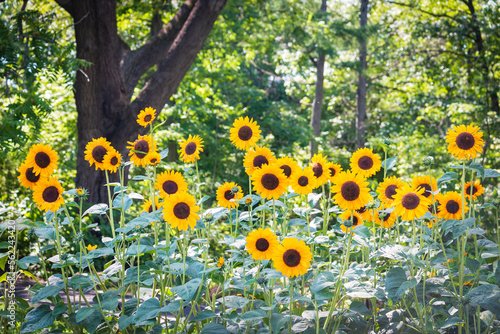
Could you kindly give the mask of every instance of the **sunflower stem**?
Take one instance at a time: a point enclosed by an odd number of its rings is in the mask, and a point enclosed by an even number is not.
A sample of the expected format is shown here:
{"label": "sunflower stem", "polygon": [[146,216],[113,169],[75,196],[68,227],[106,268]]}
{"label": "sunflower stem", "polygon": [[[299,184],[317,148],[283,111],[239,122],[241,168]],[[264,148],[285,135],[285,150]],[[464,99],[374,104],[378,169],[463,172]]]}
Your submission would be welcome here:
{"label": "sunflower stem", "polygon": [[291,334],[292,332],[292,319],[293,301],[293,294],[294,280],[289,280],[290,290],[289,310],[289,326],[288,333]]}
{"label": "sunflower stem", "polygon": [[[462,236],[457,239],[458,256],[459,282],[459,298],[462,298],[463,294],[463,275],[464,277],[463,263],[464,257],[462,249],[461,242],[466,242]],[[465,184],[465,158],[463,162],[461,185],[462,205],[462,223],[464,222],[465,216],[465,192],[464,188]],[[463,307],[462,303],[459,303],[459,318],[464,320]],[[462,334],[462,325],[458,323],[458,334]]]}
{"label": "sunflower stem", "polygon": [[[107,183],[108,195],[110,214],[110,222],[113,239],[116,237],[114,227],[114,219],[113,210],[112,197],[110,185],[109,180],[108,170],[105,170],[106,181]],[[122,202],[123,200],[123,195],[122,197]],[[123,205],[122,207],[122,212],[123,210]]]}

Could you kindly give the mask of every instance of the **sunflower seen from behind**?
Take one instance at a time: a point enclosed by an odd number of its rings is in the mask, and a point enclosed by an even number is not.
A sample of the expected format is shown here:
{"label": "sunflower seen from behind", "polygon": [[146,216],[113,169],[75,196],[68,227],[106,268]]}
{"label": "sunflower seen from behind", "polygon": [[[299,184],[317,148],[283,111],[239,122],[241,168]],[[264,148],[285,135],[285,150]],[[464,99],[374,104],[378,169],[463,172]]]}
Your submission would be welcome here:
{"label": "sunflower seen from behind", "polygon": [[311,159],[311,167],[313,172],[316,179],[316,186],[318,187],[324,184],[328,181],[330,173],[330,171],[327,167],[327,162],[325,157],[324,157],[320,154],[315,154]]}
{"label": "sunflower seen from behind", "polygon": [[277,237],[270,229],[264,229],[260,228],[249,233],[245,240],[246,242],[246,248],[247,250],[254,260],[270,260],[274,252],[278,248],[279,244]]}
{"label": "sunflower seen from behind", "polygon": [[470,181],[466,183],[465,183],[464,187],[465,191],[465,198],[469,200],[472,195],[472,200],[476,200],[480,195],[484,194],[484,187],[477,181],[474,182],[471,187],[471,183]]}
{"label": "sunflower seen from behind", "polygon": [[285,276],[289,277],[297,277],[306,273],[309,269],[312,258],[312,254],[309,247],[305,243],[303,240],[299,240],[295,238],[286,238],[277,247],[272,257],[273,263],[276,270],[280,272]]}
{"label": "sunflower seen from behind", "polygon": [[126,147],[130,150],[129,155],[130,159],[135,166],[140,166],[145,167],[147,163],[147,159],[146,158],[149,153],[156,150],[156,141],[149,135],[138,135],[138,138],[133,142],[128,142],[129,145]]}
{"label": "sunflower seen from behind", "polygon": [[62,197],[62,194],[64,191],[57,178],[52,176],[53,177],[44,178],[39,181],[34,187],[33,199],[40,209],[46,212],[49,211],[55,212],[59,210],[60,206],[63,205],[64,201]]}
{"label": "sunflower seen from behind", "polygon": [[417,190],[409,187],[404,187],[401,189],[397,189],[392,206],[395,207],[394,212],[397,216],[401,216],[403,220],[408,221],[419,218],[423,217],[428,209],[428,206],[433,202],[424,196],[423,197],[424,187]]}
{"label": "sunflower seen from behind", "polygon": [[396,193],[396,189],[400,189],[403,187],[408,186],[405,182],[394,176],[387,178],[381,183],[377,189],[378,194],[379,192],[378,198],[383,202],[390,205],[394,200],[394,196]]}
{"label": "sunflower seen from behind", "polygon": [[185,179],[180,172],[172,171],[165,171],[158,175],[155,184],[155,189],[159,190],[160,196],[165,197],[176,194],[182,192],[187,192],[188,188],[188,185]]}
{"label": "sunflower seen from behind", "polygon": [[121,154],[114,149],[108,151],[104,157],[102,163],[103,163],[102,168],[103,170],[107,170],[113,173],[116,173],[122,161],[122,157]]}
{"label": "sunflower seen from behind", "polygon": [[243,198],[243,193],[240,186],[233,182],[226,182],[217,188],[217,201],[219,206],[224,207],[228,209],[236,208],[240,205],[236,202]]}
{"label": "sunflower seen from behind", "polygon": [[429,175],[424,175],[426,176],[421,176],[413,178],[411,185],[412,188],[417,189],[423,188],[424,189],[423,196],[429,198],[431,198],[432,192],[436,192],[438,189],[437,183],[436,179],[432,177]]}
{"label": "sunflower seen from behind", "polygon": [[350,161],[350,165],[351,169],[354,173],[359,174],[366,178],[367,178],[375,174],[381,169],[382,165],[380,156],[378,154],[374,154],[372,150],[368,148],[360,148],[352,155]]}
{"label": "sunflower seen from behind", "polygon": [[58,157],[56,152],[50,146],[43,143],[41,143],[31,146],[31,147],[26,158],[26,162],[29,166],[33,168],[32,172],[37,175],[41,175],[42,177],[46,177],[50,175],[54,172],[58,165]]}
{"label": "sunflower seen from behind", "polygon": [[345,172],[341,172],[335,182],[331,187],[331,192],[335,194],[333,198],[339,207],[344,210],[356,210],[367,204],[373,197],[369,194],[369,187],[368,189],[369,182],[367,182],[363,176],[357,175],[351,171],[347,171]]}
{"label": "sunflower seen from behind", "polygon": [[242,150],[247,150],[251,147],[255,146],[257,142],[260,138],[261,131],[259,125],[252,119],[246,116],[247,117],[240,117],[234,121],[233,126],[230,130],[230,139],[234,146]]}
{"label": "sunflower seen from behind", "polygon": [[246,173],[251,176],[255,170],[259,169],[265,164],[269,165],[276,162],[276,159],[270,149],[266,147],[261,147],[257,146],[249,149],[246,153],[244,159],[244,165]]}
{"label": "sunflower seen from behind", "polygon": [[479,127],[478,127],[472,124],[465,126],[467,125],[454,126],[448,130],[446,137],[446,141],[448,144],[448,152],[460,160],[466,160],[475,158],[477,154],[483,151],[484,142],[482,138],[484,132],[481,132]]}
{"label": "sunflower seen from behind", "polygon": [[200,209],[195,203],[195,197],[186,192],[181,192],[165,198],[162,211],[164,220],[174,228],[184,231],[186,231],[190,228],[194,228],[199,217],[197,213]]}
{"label": "sunflower seen from behind", "polygon": [[137,119],[137,123],[142,126],[145,127],[153,122],[156,116],[156,109],[154,109],[150,107],[146,107],[143,111],[142,109],[139,114]]}
{"label": "sunflower seen from behind", "polygon": [[181,160],[185,163],[192,163],[200,159],[200,153],[203,152],[203,140],[200,136],[196,135],[195,136],[189,135],[187,140],[183,139],[180,143],[180,156]]}
{"label": "sunflower seen from behind", "polygon": [[303,169],[300,169],[292,175],[290,180],[290,184],[292,188],[295,193],[303,195],[307,195],[311,193],[317,186],[317,182],[311,167],[307,167]]}
{"label": "sunflower seen from behind", "polygon": [[[438,217],[446,219],[454,219],[458,220],[462,219],[462,213],[468,213],[468,206],[466,205],[463,208],[462,204],[462,196],[458,192],[454,191],[450,191],[442,195],[440,199],[439,212],[437,213]],[[464,210],[462,211],[462,207]]]}
{"label": "sunflower seen from behind", "polygon": [[18,169],[19,174],[18,179],[20,183],[23,187],[28,188],[33,190],[34,187],[38,182],[41,178],[41,175],[39,173],[38,175],[34,173],[34,167],[30,166],[26,162],[22,163]]}
{"label": "sunflower seen from behind", "polygon": [[286,177],[282,170],[275,163],[271,165],[264,165],[260,168],[254,171],[251,177],[253,187],[258,194],[262,197],[268,199],[278,199],[285,191],[287,186],[287,182]]}

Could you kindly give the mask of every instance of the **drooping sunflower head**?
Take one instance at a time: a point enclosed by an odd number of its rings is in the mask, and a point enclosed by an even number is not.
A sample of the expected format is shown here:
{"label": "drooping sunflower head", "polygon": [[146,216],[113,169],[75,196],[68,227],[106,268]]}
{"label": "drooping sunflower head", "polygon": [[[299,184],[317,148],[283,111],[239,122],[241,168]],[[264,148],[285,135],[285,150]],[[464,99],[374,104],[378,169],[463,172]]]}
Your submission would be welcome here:
{"label": "drooping sunflower head", "polygon": [[312,258],[312,254],[309,247],[305,243],[303,240],[299,240],[295,238],[287,238],[282,241],[281,245],[278,245],[272,257],[275,269],[280,272],[285,276],[290,277],[297,277],[308,272]]}
{"label": "drooping sunflower head", "polygon": [[162,158],[160,153],[156,151],[152,151],[145,157],[147,165],[151,165],[153,166],[157,165],[161,162],[161,158]]}
{"label": "drooping sunflower head", "polygon": [[260,138],[261,131],[259,127],[256,122],[246,116],[247,117],[240,117],[234,121],[233,126],[230,130],[230,139],[233,144],[239,149],[246,150],[256,145],[256,143]]}
{"label": "drooping sunflower head", "polygon": [[32,172],[37,175],[41,175],[42,177],[46,177],[52,174],[58,165],[58,158],[57,154],[50,146],[43,143],[38,143],[40,144],[33,145],[30,149],[26,159],[26,163],[33,168]]}
{"label": "drooping sunflower head", "polygon": [[[453,219],[460,220],[462,217],[462,197],[457,191],[451,191],[441,196],[440,201],[438,216],[445,219]],[[463,208],[463,213],[467,213],[469,208],[466,204]]]}
{"label": "drooping sunflower head", "polygon": [[331,192],[335,194],[333,198],[342,210],[356,210],[367,204],[373,197],[369,194],[369,187],[368,189],[369,182],[367,182],[363,176],[356,174],[351,171],[344,172],[341,172],[331,188]]}
{"label": "drooping sunflower head", "polygon": [[120,153],[114,149],[110,149],[106,154],[103,159],[102,164],[102,168],[103,170],[107,170],[113,173],[116,173],[118,168],[120,165],[122,161],[122,157]]}
{"label": "drooping sunflower head", "polygon": [[294,192],[298,194],[309,195],[317,186],[317,180],[311,167],[310,166],[304,169],[300,169],[295,173],[291,175],[290,184]]}
{"label": "drooping sunflower head", "polygon": [[293,158],[289,157],[284,157],[277,159],[276,165],[282,170],[286,177],[289,182],[292,176],[292,175],[300,170],[300,168],[297,163]]}
{"label": "drooping sunflower head", "polygon": [[155,187],[160,192],[160,196],[165,197],[179,193],[188,191],[188,185],[185,179],[180,172],[172,171],[165,171],[158,175],[156,180]]}
{"label": "drooping sunflower head", "polygon": [[342,213],[339,217],[340,218],[348,225],[347,222],[352,223],[352,227],[347,227],[346,225],[342,224],[341,223],[340,227],[344,233],[346,233],[350,231],[359,225],[364,225],[364,220],[361,215],[354,210],[347,210]]}
{"label": "drooping sunflower head", "polygon": [[266,147],[261,147],[257,146],[249,149],[245,155],[244,162],[244,166],[246,169],[246,173],[251,176],[255,170],[260,169],[263,165],[267,164],[269,165],[277,161],[270,149]]}
{"label": "drooping sunflower head", "polygon": [[378,154],[374,154],[372,150],[368,148],[360,148],[351,156],[350,163],[351,170],[355,173],[359,174],[367,178],[377,173],[381,169],[382,165],[380,156]]}
{"label": "drooping sunflower head", "polygon": [[483,134],[477,126],[471,125],[461,125],[456,127],[454,126],[447,131],[446,142],[448,142],[448,152],[460,160],[474,158],[478,155],[476,154],[483,151],[484,142],[482,138]]}
{"label": "drooping sunflower head", "polygon": [[217,193],[217,201],[220,207],[224,207],[229,209],[238,207],[240,205],[236,202],[243,198],[243,193],[241,189],[236,183],[232,182],[226,182],[219,187],[218,186]]}
{"label": "drooping sunflower head", "polygon": [[311,159],[311,167],[317,182],[317,187],[321,186],[322,185],[328,181],[330,175],[330,171],[327,167],[327,162],[325,157],[324,157],[320,154],[315,154]]}
{"label": "drooping sunflower head", "polygon": [[174,228],[185,231],[189,228],[194,228],[199,217],[197,213],[200,208],[196,206],[194,197],[186,192],[181,192],[165,198],[162,211],[164,220]]}
{"label": "drooping sunflower head", "polygon": [[387,209],[382,206],[381,205],[375,213],[375,223],[380,227],[389,228],[393,226],[394,226],[397,216],[393,210],[390,212],[386,212],[390,210]]}
{"label": "drooping sunflower head", "polygon": [[149,135],[139,135],[137,140],[133,142],[129,142],[127,148],[130,149],[129,155],[131,160],[135,166],[141,166],[145,167],[147,163],[147,159],[146,158],[149,153],[156,150],[156,141]]}
{"label": "drooping sunflower head", "polygon": [[265,164],[260,168],[254,171],[251,177],[252,183],[255,190],[261,197],[268,199],[278,199],[285,191],[288,184],[287,183],[286,177],[282,170],[275,163],[270,165]]}
{"label": "drooping sunflower head", "polygon": [[147,107],[143,110],[141,110],[138,116],[137,123],[142,126],[145,127],[153,122],[156,116],[156,109],[154,109],[150,107]]}
{"label": "drooping sunflower head", "polygon": [[338,164],[336,164],[329,162],[331,163],[327,163],[327,166],[326,166],[329,172],[328,176],[331,183],[334,183],[339,174],[339,173],[343,171],[342,167]]}
{"label": "drooping sunflower head", "polygon": [[196,160],[200,159],[199,153],[203,151],[204,144],[203,146],[203,139],[197,135],[194,136],[190,135],[187,140],[182,140],[180,144],[180,158],[186,163],[192,163]]}
{"label": "drooping sunflower head", "polygon": [[26,188],[33,189],[34,187],[38,182],[41,178],[41,175],[39,173],[38,175],[34,173],[34,167],[31,166],[25,162],[23,163],[22,163],[18,170],[19,174],[18,179],[21,185]]}
{"label": "drooping sunflower head", "polygon": [[49,211],[56,212],[64,202],[62,195],[64,191],[62,187],[56,177],[48,177],[40,180],[34,187],[33,199],[40,209],[44,211]]}
{"label": "drooping sunflower head", "polygon": [[484,194],[484,187],[477,181],[476,180],[472,185],[470,181],[466,183],[464,188],[465,190],[465,196],[469,201],[471,197],[473,199],[471,200],[476,200],[478,196]]}
{"label": "drooping sunflower head", "polygon": [[86,145],[85,156],[85,160],[87,160],[91,166],[95,163],[95,169],[103,169],[103,165],[104,157],[109,151],[113,150],[111,143],[107,141],[104,137],[100,137],[91,141]]}
{"label": "drooping sunflower head", "polygon": [[276,235],[269,229],[264,229],[260,228],[257,230],[255,230],[249,233],[245,240],[246,242],[246,248],[254,260],[270,260],[274,252],[279,245]]}
{"label": "drooping sunflower head", "polygon": [[382,183],[381,182],[377,190],[379,194],[378,198],[384,203],[391,204],[394,200],[394,195],[396,194],[396,190],[409,185],[405,182],[399,179],[394,176],[386,178]]}
{"label": "drooping sunflower head", "polygon": [[408,221],[424,216],[427,210],[429,205],[432,203],[431,200],[423,196],[424,189],[422,187],[418,190],[408,187],[404,187],[401,189],[396,189],[396,193],[394,196],[394,200],[392,204],[395,208],[393,212],[397,215],[402,217],[403,220]]}
{"label": "drooping sunflower head", "polygon": [[432,177],[429,175],[424,175],[426,176],[422,176],[413,178],[411,186],[412,188],[419,189],[423,188],[424,189],[423,196],[429,198],[431,198],[432,192],[436,192],[438,188],[436,179]]}
{"label": "drooping sunflower head", "polygon": [[155,197],[155,205],[153,209],[152,201],[148,199],[149,200],[146,200],[142,206],[142,212],[145,212],[150,213],[157,210],[161,209],[163,205],[163,202],[160,202],[158,197]]}

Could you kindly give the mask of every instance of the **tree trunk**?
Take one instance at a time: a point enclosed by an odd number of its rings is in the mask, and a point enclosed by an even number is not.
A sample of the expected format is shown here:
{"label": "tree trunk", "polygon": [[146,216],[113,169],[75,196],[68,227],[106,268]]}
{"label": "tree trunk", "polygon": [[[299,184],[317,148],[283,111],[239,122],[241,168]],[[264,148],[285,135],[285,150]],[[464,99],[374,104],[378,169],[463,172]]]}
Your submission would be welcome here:
{"label": "tree trunk", "polygon": [[[85,146],[94,138],[105,137],[122,155],[124,160],[128,160],[127,141],[132,141],[145,130],[136,123],[137,116],[142,109],[149,106],[160,112],[177,88],[201,49],[216,19],[228,0],[186,0],[182,6],[170,22],[155,33],[156,27],[152,28],[152,37],[136,50],[132,50],[118,37],[116,17],[116,0],[58,0],[59,4],[73,16],[77,49],[77,58],[88,61],[90,65],[77,71],[75,85],[75,98],[78,115],[77,125],[78,129],[77,172],[76,185],[90,190],[89,201],[93,203],[107,202],[104,172],[94,170],[85,159]],[[131,100],[134,90],[142,76],[155,65],[156,69],[135,99]]]}
{"label": "tree trunk", "polygon": [[[311,121],[310,123],[313,129],[313,134],[314,138],[310,142],[310,151],[311,159],[318,151],[318,146],[316,142],[316,138],[320,136],[320,131],[321,115],[323,98],[324,86],[324,73],[325,55],[324,51],[319,49],[318,52],[318,59],[314,62],[316,67],[316,75],[315,96],[313,102],[311,117]],[[322,0],[321,8],[319,9],[323,12],[326,12],[326,0]]]}
{"label": "tree trunk", "polygon": [[367,80],[366,76],[367,64],[367,52],[366,31],[368,12],[368,0],[361,0],[360,17],[360,27],[361,35],[360,39],[359,62],[358,82],[357,93],[357,106],[356,129],[356,147],[360,148],[364,147],[366,136],[366,123],[367,115],[366,110]]}

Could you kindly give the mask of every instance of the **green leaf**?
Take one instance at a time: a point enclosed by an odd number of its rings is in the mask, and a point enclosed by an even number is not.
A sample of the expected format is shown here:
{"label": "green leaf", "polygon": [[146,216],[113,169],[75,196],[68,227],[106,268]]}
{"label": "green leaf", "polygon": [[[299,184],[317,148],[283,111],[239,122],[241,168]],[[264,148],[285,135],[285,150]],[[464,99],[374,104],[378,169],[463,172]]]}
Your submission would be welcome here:
{"label": "green leaf", "polygon": [[468,167],[469,170],[475,170],[478,176],[483,178],[484,180],[484,176],[485,170],[484,168],[480,163],[476,162],[472,162]]}
{"label": "green leaf", "polygon": [[134,317],[126,315],[122,315],[118,320],[119,328],[120,331],[124,331],[126,327],[128,327],[132,322]]}
{"label": "green leaf", "polygon": [[383,257],[399,261],[406,261],[408,257],[408,247],[406,247],[399,245],[386,245],[381,248],[370,255],[370,259],[372,258]]}
{"label": "green leaf", "polygon": [[441,327],[443,329],[451,327],[451,326],[464,323],[464,321],[460,318],[456,317],[452,317],[445,321]]}
{"label": "green leaf", "polygon": [[191,322],[196,321],[202,321],[208,319],[210,319],[216,317],[216,314],[212,311],[208,310],[204,310],[198,314],[191,320],[190,320]]}
{"label": "green leaf", "polygon": [[56,317],[62,314],[67,311],[68,308],[67,307],[65,304],[61,303],[62,304],[57,304],[54,308],[52,312],[52,314]]}
{"label": "green leaf", "polygon": [[198,201],[197,205],[199,206],[210,198],[210,196],[206,195],[204,196]]}
{"label": "green leaf", "polygon": [[406,272],[403,268],[399,267],[395,267],[390,269],[386,276],[385,285],[386,291],[391,299],[395,301],[399,300],[402,294],[401,295],[400,287],[407,282]]}
{"label": "green leaf", "polygon": [[307,224],[307,221],[305,219],[299,218],[294,218],[289,221],[288,226],[303,226]]}
{"label": "green leaf", "polygon": [[[202,281],[200,278],[196,278],[187,282],[186,284],[170,288],[172,292],[177,292],[180,298],[181,298],[186,301],[192,301],[195,296]],[[226,299],[226,308],[227,306],[227,297]]]}
{"label": "green leaf", "polygon": [[281,329],[287,324],[289,317],[285,317],[284,315],[280,314],[273,313],[271,316],[271,328],[273,333],[280,333]]}
{"label": "green leaf", "polygon": [[41,305],[27,313],[24,319],[24,323],[22,324],[21,333],[31,333],[37,330],[45,328],[50,326],[55,322],[55,317],[52,313],[50,306],[45,304],[46,305]]}
{"label": "green leaf", "polygon": [[350,310],[359,314],[363,316],[369,316],[372,314],[370,310],[366,307],[365,303],[356,300],[352,302],[350,306]]}
{"label": "green leaf", "polygon": [[142,303],[136,313],[134,317],[134,322],[137,324],[146,320],[152,319],[156,317],[160,312],[161,308],[160,306],[160,302],[155,298],[150,298]]}
{"label": "green leaf", "polygon": [[[227,309],[243,309],[249,302],[250,301],[246,298],[238,296],[229,296],[225,298],[225,304]],[[220,298],[216,301],[218,301],[222,303],[224,299]]]}
{"label": "green leaf", "polygon": [[101,215],[105,213],[107,211],[108,207],[108,205],[103,203],[99,203],[92,206],[88,209],[86,210],[82,216],[82,217],[88,214],[97,214]]}
{"label": "green leaf", "polygon": [[336,281],[332,273],[327,271],[326,271],[319,273],[314,280],[312,285],[311,287],[311,291],[314,295],[315,294],[319,291],[320,291],[335,284],[337,282]]}
{"label": "green leaf", "polygon": [[19,263],[30,264],[40,263],[40,259],[38,257],[34,256],[26,256],[18,261]]}
{"label": "green leaf", "polygon": [[481,307],[492,312],[498,318],[500,318],[500,289],[498,286],[491,284],[484,284],[472,289],[466,294],[465,299],[469,301],[474,310],[478,305]]}
{"label": "green leaf", "polygon": [[104,247],[105,248],[100,248],[92,250],[87,254],[87,258],[90,259],[98,258],[101,257],[105,256],[114,255],[115,254],[113,249]]}
{"label": "green leaf", "polygon": [[345,282],[346,294],[346,295],[352,298],[361,298],[366,299],[375,297],[376,292],[374,288],[358,281],[351,281],[346,283]]}
{"label": "green leaf", "polygon": [[484,172],[484,177],[499,177],[500,175],[500,173],[498,171],[490,169],[485,169]]}
{"label": "green leaf", "polygon": [[53,240],[55,241],[56,239],[56,233],[55,228],[51,227],[46,227],[42,228],[38,228],[34,229],[35,234],[40,238],[44,239]]}
{"label": "green leaf", "polygon": [[438,185],[439,185],[443,183],[447,183],[454,180],[456,181],[457,179],[457,174],[454,172],[447,172],[437,180]]}
{"label": "green leaf", "polygon": [[225,327],[220,324],[214,323],[209,323],[201,330],[200,334],[230,334],[230,333]]}
{"label": "green leaf", "polygon": [[308,202],[311,208],[317,207],[316,206],[317,204],[323,195],[322,193],[311,193],[309,194],[308,195]]}
{"label": "green leaf", "polygon": [[268,318],[268,314],[264,310],[258,309],[256,310],[254,310],[247,312],[242,313],[241,317],[241,320],[248,321],[262,321],[262,319],[267,318]]}
{"label": "green leaf", "polygon": [[63,286],[54,285],[51,285],[44,287],[41,289],[33,296],[31,301],[32,305],[34,305],[40,301],[49,297],[56,296],[59,292],[59,291],[63,289]]}
{"label": "green leaf", "polygon": [[[118,306],[118,297],[122,290],[123,289],[118,289],[120,290],[108,290],[102,294],[100,296],[100,301],[102,309],[111,311],[117,308]],[[98,302],[96,297],[95,296],[93,300],[96,304]]]}
{"label": "green leaf", "polygon": [[165,149],[160,152],[161,158],[162,160],[166,157],[168,156],[169,149],[167,148]]}
{"label": "green leaf", "polygon": [[73,286],[88,285],[92,284],[92,282],[89,276],[86,276],[78,274],[70,278],[68,284],[69,286]]}
{"label": "green leaf", "polygon": [[382,167],[386,170],[391,170],[396,165],[397,157],[397,156],[386,159],[382,163]]}
{"label": "green leaf", "polygon": [[95,309],[90,308],[86,307],[83,307],[79,309],[76,315],[76,319],[77,323],[79,323],[83,321],[89,317],[94,313]]}

